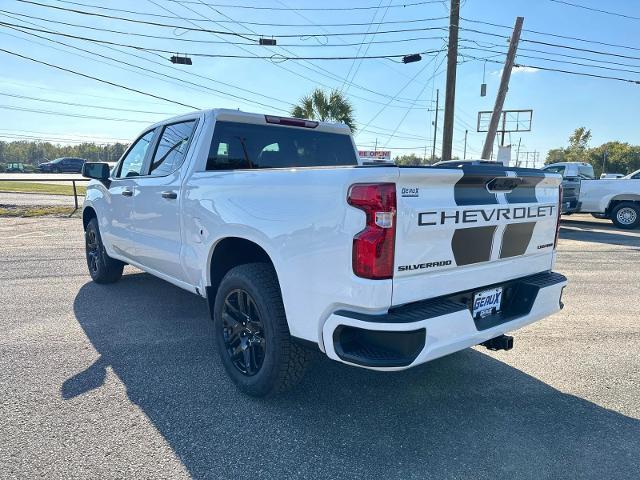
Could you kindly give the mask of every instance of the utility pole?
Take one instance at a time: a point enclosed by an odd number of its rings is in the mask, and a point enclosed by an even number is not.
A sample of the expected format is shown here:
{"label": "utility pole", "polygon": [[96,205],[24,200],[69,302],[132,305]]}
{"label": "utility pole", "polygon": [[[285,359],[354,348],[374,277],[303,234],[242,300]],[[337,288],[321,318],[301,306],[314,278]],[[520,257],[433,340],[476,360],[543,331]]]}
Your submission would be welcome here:
{"label": "utility pole", "polygon": [[521,142],[521,138],[520,136],[518,143],[517,151],[516,156],[516,167],[520,166],[519,165],[519,158]]}
{"label": "utility pole", "polygon": [[482,158],[487,160],[492,152],[498,125],[503,108],[513,66],[515,62],[515,57],[524,19],[523,17],[517,17],[509,45],[507,56],[503,70],[500,85],[489,126],[482,153]]}
{"label": "utility pole", "polygon": [[436,92],[435,116],[434,127],[433,141],[432,148],[432,154],[431,156],[432,164],[435,160],[435,152],[437,137],[438,116],[439,110],[439,89],[437,89]]}
{"label": "utility pole", "polygon": [[459,22],[460,0],[451,0],[450,5],[449,32],[447,62],[447,71],[445,101],[445,111],[443,131],[442,160],[450,160],[452,156],[452,151],[454,120],[455,97],[457,66],[458,40]]}
{"label": "utility pole", "polygon": [[467,141],[468,130],[466,128],[465,132],[464,141],[464,147],[463,160],[466,159]]}

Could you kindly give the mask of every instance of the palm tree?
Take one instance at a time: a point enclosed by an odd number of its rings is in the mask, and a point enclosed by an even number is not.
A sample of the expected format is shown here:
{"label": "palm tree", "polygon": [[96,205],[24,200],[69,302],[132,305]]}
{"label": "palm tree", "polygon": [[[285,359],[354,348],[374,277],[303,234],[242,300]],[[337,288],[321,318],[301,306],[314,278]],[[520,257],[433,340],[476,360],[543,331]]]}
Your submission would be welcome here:
{"label": "palm tree", "polygon": [[353,108],[348,99],[339,90],[333,90],[327,95],[324,90],[317,88],[308,95],[302,98],[299,105],[296,105],[292,110],[291,114],[293,117],[314,120],[345,123],[352,131],[356,130],[355,122],[353,114]]}

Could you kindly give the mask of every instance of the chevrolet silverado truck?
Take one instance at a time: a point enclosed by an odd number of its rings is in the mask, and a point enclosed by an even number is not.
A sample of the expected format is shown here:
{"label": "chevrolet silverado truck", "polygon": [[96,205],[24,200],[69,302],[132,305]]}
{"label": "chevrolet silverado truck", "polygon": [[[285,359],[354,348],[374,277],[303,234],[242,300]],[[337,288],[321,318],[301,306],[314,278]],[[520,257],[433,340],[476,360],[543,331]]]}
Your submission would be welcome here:
{"label": "chevrolet silverado truck", "polygon": [[341,363],[383,371],[406,369],[480,343],[491,349],[510,349],[513,339],[505,334],[560,311],[566,278],[554,271],[558,226],[560,176],[531,169],[480,166],[406,167],[360,164],[348,126],[220,109],[201,111],[163,121],[144,130],[111,171],[107,164],[87,163],[83,174],[90,178],[83,210],[87,266],[94,282],[116,282],[127,263],[208,300],[218,354],[229,376],[243,392],[259,397],[284,390],[299,381],[312,348]]}

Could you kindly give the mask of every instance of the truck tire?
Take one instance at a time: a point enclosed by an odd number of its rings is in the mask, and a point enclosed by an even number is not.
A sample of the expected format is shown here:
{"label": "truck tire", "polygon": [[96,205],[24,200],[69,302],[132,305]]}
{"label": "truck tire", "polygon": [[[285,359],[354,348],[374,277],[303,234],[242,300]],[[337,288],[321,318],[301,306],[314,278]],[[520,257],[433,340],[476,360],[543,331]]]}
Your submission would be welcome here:
{"label": "truck tire", "polygon": [[623,229],[632,229],[637,228],[640,224],[640,204],[633,202],[621,202],[615,206],[611,213],[611,220],[616,227]]}
{"label": "truck tire", "polygon": [[271,265],[264,263],[252,263],[238,266],[230,270],[224,277],[217,292],[214,307],[214,325],[216,342],[220,357],[226,371],[238,388],[246,394],[256,397],[262,397],[275,394],[286,390],[297,384],[302,377],[307,364],[310,352],[307,348],[292,341],[288,326],[276,273]]}
{"label": "truck tire", "polygon": [[119,280],[123,274],[124,263],[108,256],[104,248],[101,238],[97,218],[92,218],[88,224],[85,233],[85,245],[87,264],[92,280],[97,283],[104,284],[113,283]]}

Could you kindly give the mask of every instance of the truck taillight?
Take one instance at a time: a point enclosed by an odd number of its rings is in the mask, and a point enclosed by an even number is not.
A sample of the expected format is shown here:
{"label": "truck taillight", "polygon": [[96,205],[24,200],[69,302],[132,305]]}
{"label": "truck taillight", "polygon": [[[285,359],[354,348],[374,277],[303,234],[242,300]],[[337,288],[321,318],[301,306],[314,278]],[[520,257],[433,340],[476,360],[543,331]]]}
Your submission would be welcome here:
{"label": "truck taillight", "polygon": [[374,184],[355,184],[350,187],[347,200],[349,205],[364,211],[366,216],[366,224],[364,229],[354,236],[353,242],[352,261],[354,274],[360,277],[371,279],[390,279],[393,275],[395,242],[396,224],[395,220],[396,210],[396,188],[394,183],[376,183]]}
{"label": "truck taillight", "polygon": [[557,217],[556,230],[554,244],[554,249],[558,248],[557,247],[559,237],[560,227],[561,214],[562,208],[562,203],[563,189],[562,185],[559,185],[558,198],[558,206]]}

